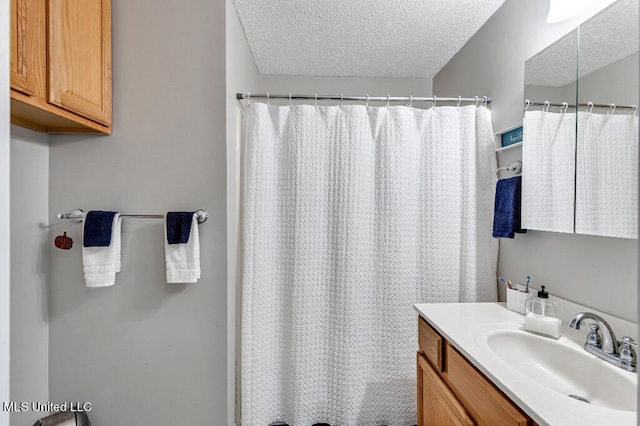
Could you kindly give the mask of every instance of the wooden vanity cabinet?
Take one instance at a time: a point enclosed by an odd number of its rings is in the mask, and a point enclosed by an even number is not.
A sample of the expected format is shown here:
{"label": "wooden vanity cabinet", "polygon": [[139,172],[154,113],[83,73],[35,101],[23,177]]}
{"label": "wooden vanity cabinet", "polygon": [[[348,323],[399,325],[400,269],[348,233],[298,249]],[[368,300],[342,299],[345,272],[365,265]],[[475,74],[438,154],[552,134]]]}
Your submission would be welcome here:
{"label": "wooden vanity cabinet", "polygon": [[111,133],[112,78],[111,73],[111,0],[11,0],[11,54],[10,59],[11,81],[11,113],[12,123],[38,131],[57,133]]}
{"label": "wooden vanity cabinet", "polygon": [[535,426],[534,422],[461,354],[421,317],[419,317],[418,333],[419,337],[419,350],[417,356],[417,386],[418,426],[470,425]]}
{"label": "wooden vanity cabinet", "polygon": [[476,423],[433,368],[428,363],[425,357],[418,353],[417,358],[418,380],[418,425],[458,426],[460,425],[471,426],[476,425]]}

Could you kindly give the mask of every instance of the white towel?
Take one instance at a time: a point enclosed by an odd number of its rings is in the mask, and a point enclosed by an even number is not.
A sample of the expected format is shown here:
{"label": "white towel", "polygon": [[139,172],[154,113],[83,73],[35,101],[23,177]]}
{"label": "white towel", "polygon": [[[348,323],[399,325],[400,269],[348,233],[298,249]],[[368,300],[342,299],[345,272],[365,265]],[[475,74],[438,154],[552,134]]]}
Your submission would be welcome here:
{"label": "white towel", "polygon": [[82,247],[83,267],[86,285],[93,288],[111,286],[115,284],[116,273],[120,272],[121,268],[121,220],[120,215],[116,213],[113,218],[111,244],[107,247]]}
{"label": "white towel", "polygon": [[201,277],[200,260],[199,234],[197,216],[194,212],[190,234],[187,243],[181,244],[168,244],[167,236],[166,215],[165,220],[164,232],[166,271],[166,279],[167,283],[195,283]]}
{"label": "white towel", "polygon": [[526,111],[523,124],[523,158],[521,227],[525,229],[570,233],[574,231],[574,220],[575,130],[576,118],[575,113],[554,113],[539,111]]}
{"label": "white towel", "polygon": [[626,115],[597,114],[578,112],[578,139],[576,181],[576,233],[625,238],[637,238],[638,180],[638,118]]}

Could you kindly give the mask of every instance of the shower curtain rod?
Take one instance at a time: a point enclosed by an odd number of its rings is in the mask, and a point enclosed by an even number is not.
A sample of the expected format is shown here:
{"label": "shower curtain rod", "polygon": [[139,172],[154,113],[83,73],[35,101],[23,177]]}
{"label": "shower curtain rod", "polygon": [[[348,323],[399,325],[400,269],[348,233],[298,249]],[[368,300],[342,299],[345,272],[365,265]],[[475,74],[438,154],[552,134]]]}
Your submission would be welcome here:
{"label": "shower curtain rod", "polygon": [[249,92],[248,94],[240,93],[235,94],[238,100],[265,99],[310,100],[356,101],[389,102],[470,102],[487,104],[491,102],[491,98],[486,96],[464,97],[440,97],[434,96],[430,97],[396,96],[356,96],[334,95],[323,95],[277,94],[253,94]]}

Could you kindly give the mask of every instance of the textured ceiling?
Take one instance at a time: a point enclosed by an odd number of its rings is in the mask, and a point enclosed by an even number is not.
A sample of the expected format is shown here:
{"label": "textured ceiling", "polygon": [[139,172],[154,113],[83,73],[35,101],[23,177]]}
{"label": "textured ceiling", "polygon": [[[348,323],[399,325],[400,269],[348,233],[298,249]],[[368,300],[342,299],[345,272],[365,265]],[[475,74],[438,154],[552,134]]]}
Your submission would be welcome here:
{"label": "textured ceiling", "polygon": [[639,51],[640,39],[639,25],[640,13],[640,2],[636,0],[620,0],[610,7],[580,26],[579,59],[579,76],[583,77],[607,65],[626,57],[631,54]]}
{"label": "textured ceiling", "polygon": [[502,4],[506,0],[234,0],[236,10],[259,72],[265,74],[377,77],[434,77],[437,73]]}
{"label": "textured ceiling", "polygon": [[620,0],[580,25],[579,38],[577,29],[525,62],[525,81],[527,85],[561,87],[576,81],[576,75],[583,77],[605,66],[613,63],[639,50],[639,0]]}
{"label": "textured ceiling", "polygon": [[534,86],[538,86],[561,87],[576,80],[577,72],[578,30],[576,29],[554,43],[525,62],[525,85]]}

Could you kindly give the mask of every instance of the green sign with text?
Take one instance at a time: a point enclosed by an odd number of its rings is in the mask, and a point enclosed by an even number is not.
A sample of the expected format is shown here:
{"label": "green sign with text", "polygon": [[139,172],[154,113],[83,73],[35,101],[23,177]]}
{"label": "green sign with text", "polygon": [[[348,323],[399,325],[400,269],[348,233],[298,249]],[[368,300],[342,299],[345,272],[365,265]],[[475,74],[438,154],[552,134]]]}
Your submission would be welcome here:
{"label": "green sign with text", "polygon": [[501,135],[501,146],[504,147],[517,143],[522,142],[523,138],[523,130],[522,126],[514,129],[506,132]]}

